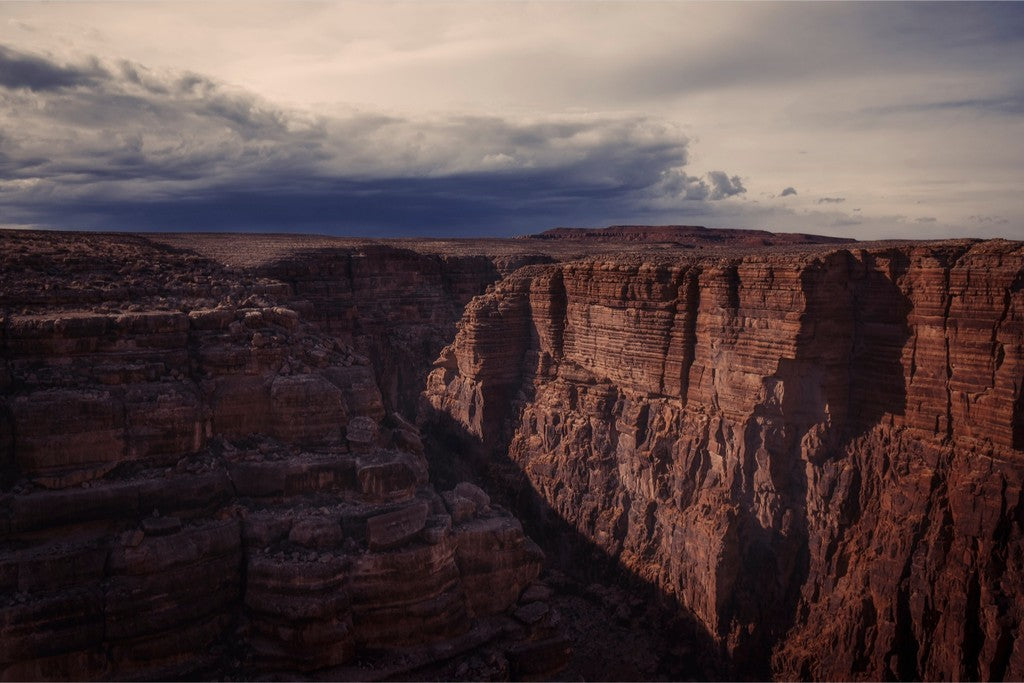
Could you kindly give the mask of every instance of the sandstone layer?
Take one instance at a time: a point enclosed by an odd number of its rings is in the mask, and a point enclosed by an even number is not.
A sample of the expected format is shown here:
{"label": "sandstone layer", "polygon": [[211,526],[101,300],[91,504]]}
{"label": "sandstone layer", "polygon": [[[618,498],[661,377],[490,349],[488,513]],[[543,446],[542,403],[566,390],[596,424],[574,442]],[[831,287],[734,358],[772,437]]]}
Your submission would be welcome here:
{"label": "sandstone layer", "polygon": [[[592,236],[561,232],[541,240],[380,242],[302,236],[128,235],[0,232],[0,673],[6,679],[239,677],[535,679],[555,676],[575,648],[592,660],[565,670],[573,675],[631,678],[744,677],[807,679],[1024,678],[1024,501],[1024,248],[1020,243],[964,241],[864,245],[755,233],[627,226]],[[633,639],[644,621],[660,630],[656,639]]]}
{"label": "sandstone layer", "polygon": [[738,675],[825,679],[1019,679],[1024,676],[1024,605],[1019,592],[1024,582],[1024,249],[1018,242],[946,243],[640,262],[602,259],[524,268],[469,304],[454,342],[441,353],[427,383],[422,418],[427,433],[447,444],[458,443],[475,457],[437,465],[453,475],[472,473],[504,491],[551,554],[566,567],[579,566],[579,547],[595,548],[629,574],[655,586],[703,625]]}
{"label": "sandstone layer", "polygon": [[[513,615],[522,593],[540,572],[543,555],[514,517],[469,483],[441,495],[430,483],[418,429],[384,401],[374,364],[355,347],[370,345],[360,331],[387,324],[392,307],[412,306],[403,323],[430,327],[415,343],[424,364],[438,351],[429,345],[458,314],[458,307],[497,266],[491,262],[442,289],[438,265],[429,271],[415,260],[431,258],[384,247],[309,260],[304,271],[284,262],[259,270],[234,270],[190,252],[157,245],[143,238],[32,233],[3,235],[0,407],[0,679],[169,679],[199,676],[319,676],[360,679],[399,674],[504,637],[507,650],[553,640],[544,623],[525,625]],[[326,264],[345,270],[336,283],[321,275],[324,302],[303,298],[315,285],[297,284]],[[425,304],[402,301],[417,270],[442,293],[424,287]],[[405,273],[394,270],[411,259],[415,267]]]}

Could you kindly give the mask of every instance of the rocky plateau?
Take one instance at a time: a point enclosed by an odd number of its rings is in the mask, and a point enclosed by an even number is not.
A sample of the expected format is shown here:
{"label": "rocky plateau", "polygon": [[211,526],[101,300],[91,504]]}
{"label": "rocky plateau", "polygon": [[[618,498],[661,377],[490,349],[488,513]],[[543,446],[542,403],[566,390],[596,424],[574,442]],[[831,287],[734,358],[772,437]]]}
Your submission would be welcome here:
{"label": "rocky plateau", "polygon": [[358,240],[282,235],[179,235],[0,231],[0,675],[2,679],[146,679],[473,680],[606,679],[1021,680],[1024,662],[1024,243],[995,240],[868,243],[679,226],[619,226],[603,230],[560,230],[515,240]]}

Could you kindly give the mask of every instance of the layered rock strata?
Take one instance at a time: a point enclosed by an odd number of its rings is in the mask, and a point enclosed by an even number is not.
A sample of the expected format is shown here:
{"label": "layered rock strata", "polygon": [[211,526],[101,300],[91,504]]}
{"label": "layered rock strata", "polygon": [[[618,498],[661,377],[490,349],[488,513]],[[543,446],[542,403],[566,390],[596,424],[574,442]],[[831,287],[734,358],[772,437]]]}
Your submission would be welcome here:
{"label": "layered rock strata", "polygon": [[[346,668],[375,657],[385,662],[413,656],[421,666],[504,635],[522,591],[538,576],[543,556],[515,518],[468,483],[442,497],[430,483],[417,427],[384,406],[374,367],[339,333],[308,322],[290,283],[224,268],[195,256],[132,238],[109,239],[46,235],[12,238],[4,256],[0,436],[3,490],[0,494],[0,679],[170,679],[196,676],[345,675]],[[547,631],[517,627],[508,648],[551,637]],[[360,679],[381,674],[362,669]]]}
{"label": "layered rock strata", "polygon": [[[586,577],[591,557],[607,558],[645,592],[586,590],[611,605],[616,619],[647,619],[645,595],[660,593],[674,611],[670,665],[572,671],[835,679],[1024,678],[1022,639],[1024,412],[1024,252],[1007,242],[813,246],[814,239],[697,231],[698,243],[658,246],[682,236],[644,229],[619,231],[635,241],[625,252],[612,236],[477,243],[358,244],[324,238],[162,237],[0,233],[0,674],[6,678],[326,677],[339,679],[551,677],[568,655],[557,604],[577,616],[578,583],[557,581],[555,599],[534,583],[542,555],[502,503],[509,502],[566,573]],[[406,419],[426,383],[420,430]],[[731,667],[704,660],[711,642]]]}
{"label": "layered rock strata", "polygon": [[657,587],[700,622],[741,674],[815,679],[1020,678],[1024,675],[1023,605],[1018,590],[1024,583],[1024,250],[1018,242],[947,243],[686,259],[664,264],[600,260],[523,268],[468,305],[454,342],[442,352],[428,381],[421,420],[434,438],[475,448],[476,462],[439,463],[454,476],[471,471],[506,491],[555,555],[575,545],[594,546],[632,575]]}
{"label": "layered rock strata", "polygon": [[522,265],[553,260],[549,257],[532,253],[489,256],[482,254],[430,254],[393,246],[368,245],[359,249],[322,249],[281,259],[258,269],[260,273],[290,286],[294,300],[309,320],[318,323],[323,330],[369,358],[387,407],[414,417],[427,372],[440,351],[454,337],[454,327],[467,301]]}

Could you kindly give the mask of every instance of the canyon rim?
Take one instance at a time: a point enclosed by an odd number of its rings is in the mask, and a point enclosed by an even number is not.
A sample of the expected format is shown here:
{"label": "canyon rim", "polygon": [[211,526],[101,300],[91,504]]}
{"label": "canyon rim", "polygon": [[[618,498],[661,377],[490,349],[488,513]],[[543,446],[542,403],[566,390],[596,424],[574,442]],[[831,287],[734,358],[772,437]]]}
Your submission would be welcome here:
{"label": "canyon rim", "polygon": [[1018,680],[1023,676],[1024,556],[1024,243],[999,240],[870,243],[802,235],[675,226],[623,226],[602,230],[560,230],[509,240],[358,240],[312,236],[120,234],[7,231],[1,233],[0,498],[0,671],[5,679],[204,678],[418,679],[699,678]]}
{"label": "canyon rim", "polygon": [[0,1],[0,680],[648,681],[719,680],[884,681],[1024,681],[1024,37],[1024,2],[709,2],[698,0],[376,0],[128,2]]}

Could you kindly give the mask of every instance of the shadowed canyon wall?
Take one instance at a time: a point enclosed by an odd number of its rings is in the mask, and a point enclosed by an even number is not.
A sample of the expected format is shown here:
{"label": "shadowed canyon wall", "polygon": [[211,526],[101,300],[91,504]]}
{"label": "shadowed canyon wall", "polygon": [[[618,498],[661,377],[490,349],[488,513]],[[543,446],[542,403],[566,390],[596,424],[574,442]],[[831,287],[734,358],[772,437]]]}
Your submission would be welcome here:
{"label": "shadowed canyon wall", "polygon": [[[340,680],[400,676],[484,643],[506,642],[505,673],[534,648],[556,653],[565,646],[541,620],[526,625],[506,615],[540,571],[543,555],[514,518],[469,483],[442,493],[431,485],[417,428],[396,411],[409,378],[398,377],[386,402],[377,381],[389,371],[358,351],[390,325],[396,335],[382,353],[409,352],[409,371],[429,364],[465,301],[499,274],[494,264],[481,258],[454,268],[451,282],[441,280],[440,259],[388,248],[354,249],[310,259],[304,270],[283,262],[267,269],[292,275],[289,281],[253,270],[228,268],[197,255],[135,238],[31,233],[5,236],[0,291],[3,362],[0,368],[0,472],[0,679],[156,678],[269,675],[291,677],[317,670]],[[322,290],[325,302],[302,298]],[[404,297],[413,288],[421,299]]]}
{"label": "shadowed canyon wall", "polygon": [[579,558],[598,555],[683,615],[678,637],[724,663],[696,669],[728,676],[841,679],[1024,678],[1021,587],[1024,583],[1024,248],[1018,243],[969,241],[872,246],[811,244],[661,249],[582,244],[569,239],[391,244],[290,237],[169,237],[36,233],[0,233],[0,678],[319,677],[345,679],[444,677],[433,665],[487,647],[498,656],[486,677],[550,677],[566,660],[566,642],[538,575],[544,552],[548,566],[587,578]]}
{"label": "shadowed canyon wall", "polygon": [[518,509],[557,562],[559,549],[580,541],[543,538],[545,528],[596,545],[629,573],[657,586],[702,623],[741,673],[824,679],[1021,678],[1024,674],[1020,586],[1024,584],[1022,393],[1024,377],[1024,275],[1021,246],[1013,243],[945,243],[894,248],[685,260],[667,265],[595,260],[522,269],[468,306],[454,343],[443,351],[428,381],[423,416],[429,434],[447,430],[450,441],[476,450],[476,461],[462,467],[522,501]]}

